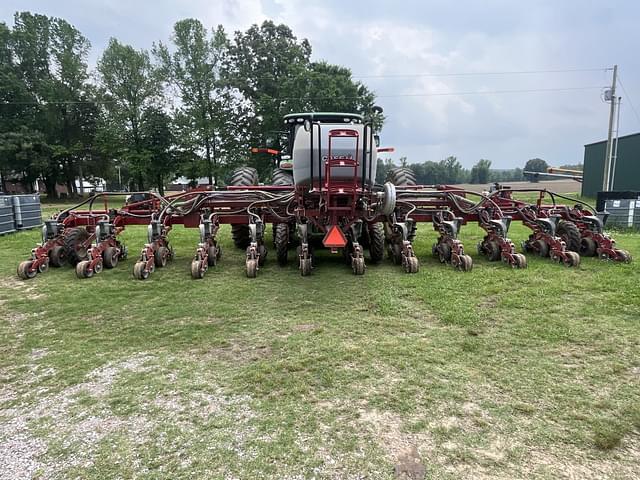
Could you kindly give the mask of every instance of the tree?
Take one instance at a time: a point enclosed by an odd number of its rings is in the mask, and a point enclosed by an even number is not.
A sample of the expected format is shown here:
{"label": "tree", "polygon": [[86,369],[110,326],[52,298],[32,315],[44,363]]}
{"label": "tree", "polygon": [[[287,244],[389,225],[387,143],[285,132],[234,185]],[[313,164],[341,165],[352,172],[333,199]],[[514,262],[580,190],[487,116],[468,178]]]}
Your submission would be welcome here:
{"label": "tree", "polygon": [[229,42],[221,25],[210,36],[200,21],[193,19],[187,19],[176,22],[172,36],[173,50],[161,42],[152,49],[160,64],[160,71],[165,82],[176,89],[182,104],[176,113],[177,121],[181,126],[181,140],[186,149],[194,152],[200,149],[204,149],[205,161],[204,169],[209,180],[209,184],[217,183],[221,174],[219,166],[221,162],[233,163],[232,153],[238,146],[246,152],[249,146],[244,142],[242,134],[246,129],[246,118],[249,114],[237,91],[230,87],[221,76],[221,68],[226,57]]}
{"label": "tree", "polygon": [[[365,86],[351,79],[351,73],[348,69],[322,62],[310,62],[311,46],[307,39],[299,41],[288,26],[266,21],[259,26],[255,24],[245,32],[236,32],[228,48],[229,54],[225,63],[225,74],[230,84],[237,87],[250,104],[255,115],[248,119],[251,145],[268,146],[278,149],[282,148],[281,141],[282,119],[284,115],[300,111],[344,110],[355,113],[370,114],[375,97]],[[254,164],[263,175],[268,171],[268,164]],[[375,120],[376,127],[381,128],[383,118],[379,115]]]}
{"label": "tree", "polygon": [[296,111],[300,106],[300,99],[305,87],[302,73],[308,68],[311,52],[311,44],[305,39],[299,42],[289,27],[285,25],[277,25],[270,21],[264,21],[261,26],[253,25],[245,32],[236,32],[233,41],[229,46],[229,56],[226,63],[226,74],[231,84],[236,86],[253,107],[255,115],[251,122],[251,140],[257,145],[274,145],[278,140],[278,132],[283,129],[281,125],[283,115]]}
{"label": "tree", "polygon": [[383,159],[379,157],[377,159],[376,178],[375,183],[382,184],[386,181],[388,174],[392,169],[396,167],[396,166],[390,158]]}
{"label": "tree", "polygon": [[442,180],[443,183],[449,183],[453,184],[460,183],[464,182],[465,178],[465,173],[462,166],[459,162],[455,156],[450,156],[440,162],[443,170],[444,177]]}
{"label": "tree", "polygon": [[490,174],[491,160],[481,159],[472,168],[470,174],[470,183],[475,184],[483,184],[489,181]]}
{"label": "tree", "polygon": [[20,181],[28,192],[32,191],[32,186],[41,174],[41,172],[46,170],[51,152],[49,147],[41,133],[31,130],[25,126],[21,126],[15,131],[0,133],[0,169],[2,173],[2,185],[0,189],[7,191],[6,180],[6,176],[7,172],[12,172],[19,175]]}
{"label": "tree", "polygon": [[90,46],[89,41],[74,27],[64,20],[26,12],[20,12],[15,15],[13,29],[9,34],[4,27],[1,34],[3,47],[9,37],[10,52],[3,48],[6,59],[5,68],[12,71],[8,83],[9,89],[17,81],[22,85],[14,91],[15,96],[23,98],[22,104],[28,107],[15,109],[7,105],[7,113],[18,110],[19,128],[14,124],[14,130],[29,137],[39,136],[40,152],[48,158],[46,164],[40,164],[41,172],[49,195],[55,194],[55,185],[60,181],[64,181],[72,195],[76,186],[74,181],[91,146],[94,133],[96,109],[91,103],[86,60]]}
{"label": "tree", "polygon": [[[371,115],[372,109],[375,103],[375,94],[360,82],[354,82],[351,77],[352,73],[349,69],[322,61],[310,63],[306,72],[299,79],[302,83],[302,94],[298,111],[324,111],[347,112],[359,112],[366,115]],[[376,115],[374,119],[374,126],[378,131],[382,126],[384,116]]]}
{"label": "tree", "polygon": [[0,175],[2,179],[0,190],[7,190],[6,182],[8,173],[32,168],[31,159],[22,157],[20,165],[17,161],[17,153],[22,150],[22,146],[30,143],[27,137],[36,133],[24,125],[28,116],[27,107],[21,103],[31,101],[26,85],[21,80],[18,66],[15,61],[13,53],[13,38],[11,30],[5,23],[0,23],[0,77],[3,81],[0,81]]}
{"label": "tree", "polygon": [[176,158],[172,149],[174,142],[174,137],[171,128],[171,119],[167,114],[157,107],[150,107],[142,114],[140,127],[141,141],[144,154],[147,173],[148,178],[153,179],[160,195],[164,195],[164,184],[170,175],[176,172],[177,168],[176,162]]}
{"label": "tree", "polygon": [[144,50],[136,50],[130,46],[122,44],[112,37],[97,66],[106,107],[110,120],[107,124],[113,131],[108,135],[117,140],[115,152],[127,165],[136,180],[138,190],[144,190],[145,175],[148,171],[145,154],[143,148],[140,127],[143,112],[148,108],[154,107],[160,103],[161,91],[160,83],[148,53]]}
{"label": "tree", "polygon": [[539,172],[546,172],[548,167],[547,162],[539,158],[535,158],[527,161],[524,167],[524,171]]}

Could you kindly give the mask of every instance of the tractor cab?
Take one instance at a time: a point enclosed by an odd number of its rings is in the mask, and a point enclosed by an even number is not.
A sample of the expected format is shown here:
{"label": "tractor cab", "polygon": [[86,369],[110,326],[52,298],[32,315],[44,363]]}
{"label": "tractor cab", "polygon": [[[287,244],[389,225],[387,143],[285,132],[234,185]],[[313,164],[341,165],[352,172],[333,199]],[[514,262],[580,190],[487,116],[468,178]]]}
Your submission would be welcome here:
{"label": "tractor cab", "polygon": [[378,137],[374,133],[372,125],[359,114],[331,112],[314,112],[310,113],[296,113],[284,116],[284,120],[288,133],[287,154],[283,156],[287,166],[292,165],[294,185],[309,185],[311,189],[316,188],[322,189],[330,179],[341,184],[341,188],[355,189],[358,185],[362,188],[373,185],[375,181],[377,158]]}
{"label": "tractor cab", "polygon": [[359,114],[334,112],[307,112],[305,113],[294,113],[284,116],[284,125],[285,129],[283,132],[285,138],[283,142],[283,148],[280,153],[279,168],[286,170],[293,170],[293,154],[296,135],[299,131],[302,128],[308,131],[312,123],[329,124],[336,125],[363,124],[363,116]]}
{"label": "tractor cab", "polygon": [[[293,113],[284,116],[284,129],[278,132],[273,132],[278,134],[280,149],[275,148],[253,147],[250,153],[257,154],[270,154],[275,167],[278,169],[293,172],[293,167],[295,139],[301,129],[307,132],[311,129],[312,124],[332,125],[337,128],[349,125],[359,125],[361,130],[364,123],[364,117],[359,114],[335,112],[308,112],[304,113]],[[375,146],[379,143],[378,136],[374,134]]]}

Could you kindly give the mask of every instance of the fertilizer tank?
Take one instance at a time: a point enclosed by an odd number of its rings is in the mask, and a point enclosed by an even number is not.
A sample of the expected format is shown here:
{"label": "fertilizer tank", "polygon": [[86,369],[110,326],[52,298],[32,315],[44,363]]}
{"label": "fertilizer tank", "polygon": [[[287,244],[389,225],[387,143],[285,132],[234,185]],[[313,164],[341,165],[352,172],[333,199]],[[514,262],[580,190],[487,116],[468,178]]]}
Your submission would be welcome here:
{"label": "fertilizer tank", "polygon": [[[293,145],[293,176],[295,185],[310,185],[312,177],[315,185],[326,180],[325,163],[329,155],[329,149],[331,145],[331,156],[349,159],[357,159],[359,163],[357,170],[358,185],[362,183],[363,171],[365,176],[365,184],[370,185],[375,184],[377,161],[377,149],[372,137],[373,133],[369,125],[361,123],[312,123],[308,121],[303,125],[297,125]],[[339,181],[343,181],[353,179],[354,167],[331,167],[331,179]],[[341,136],[330,138],[330,132],[347,130],[358,136]]]}

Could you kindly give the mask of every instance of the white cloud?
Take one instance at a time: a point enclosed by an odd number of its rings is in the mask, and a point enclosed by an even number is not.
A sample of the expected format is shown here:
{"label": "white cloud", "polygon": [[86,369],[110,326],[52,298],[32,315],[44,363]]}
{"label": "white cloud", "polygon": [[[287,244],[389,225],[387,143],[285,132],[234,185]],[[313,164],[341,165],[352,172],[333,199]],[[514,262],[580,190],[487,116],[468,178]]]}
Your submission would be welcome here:
{"label": "white cloud", "polygon": [[[173,0],[139,1],[111,0],[50,2],[45,0],[3,0],[0,15],[10,23],[13,11],[26,9],[64,17],[79,27],[93,42],[95,57],[113,35],[140,48],[149,48],[154,40],[167,39],[174,21],[187,17],[199,18],[210,28],[222,23],[228,33],[268,19],[288,24],[298,38],[309,38],[315,58],[347,66],[357,75],[381,75],[431,72],[443,73],[562,69],[569,67],[602,67],[618,61],[626,89],[640,109],[640,72],[634,47],[640,40],[637,19],[640,6],[626,3],[624,15],[615,13],[610,6],[588,4],[578,0],[536,2],[526,7],[508,0],[446,2],[413,0],[402,2],[346,2],[338,0],[305,3],[298,0]],[[454,153],[469,166],[480,158],[490,158],[497,167],[521,166],[528,157],[540,156],[552,162],[573,162],[582,158],[582,144],[602,138],[606,132],[607,110],[596,89],[586,91],[482,95],[379,98],[388,118],[383,134],[385,144],[394,144],[398,156],[407,155],[410,161],[435,160]],[[362,79],[379,95],[532,89],[606,84],[610,74],[581,72],[558,74],[430,77],[394,77]],[[621,134],[640,130],[640,124],[624,99]]]}

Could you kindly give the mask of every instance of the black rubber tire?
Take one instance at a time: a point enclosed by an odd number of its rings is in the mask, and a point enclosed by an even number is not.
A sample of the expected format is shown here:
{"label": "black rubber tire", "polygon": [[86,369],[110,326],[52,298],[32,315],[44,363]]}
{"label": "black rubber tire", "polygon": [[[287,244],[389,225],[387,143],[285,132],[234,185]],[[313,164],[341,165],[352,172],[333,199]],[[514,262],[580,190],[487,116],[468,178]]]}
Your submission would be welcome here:
{"label": "black rubber tire", "polygon": [[117,253],[117,249],[114,247],[107,247],[103,253],[103,261],[105,268],[110,269],[114,268],[117,266],[119,258]]}
{"label": "black rubber tire", "polygon": [[389,255],[395,265],[401,265],[402,263],[402,247],[398,244],[391,244],[389,250]]}
{"label": "black rubber tire", "polygon": [[[258,173],[256,169],[251,167],[238,167],[232,174],[228,184],[232,186],[253,186],[258,184]],[[250,240],[249,226],[246,224],[232,224],[231,227],[232,237],[234,244],[237,248],[245,249],[249,246]]]}
{"label": "black rubber tire", "polygon": [[204,272],[202,268],[202,260],[193,260],[191,264],[191,275],[193,279],[202,279],[204,276]]}
{"label": "black rubber tire", "polygon": [[541,240],[536,240],[536,242],[535,242],[537,246],[536,250],[539,256],[544,258],[549,257],[550,252],[550,248],[548,244],[545,241]]}
{"label": "black rubber tire", "polygon": [[419,261],[417,257],[414,256],[406,258],[405,262],[403,266],[405,271],[405,273],[418,273],[419,269]]}
{"label": "black rubber tire", "polygon": [[468,272],[472,270],[473,266],[473,262],[472,258],[468,255],[461,255],[460,258],[460,263],[455,267],[459,270],[464,272]]}
{"label": "black rubber tire", "polygon": [[169,256],[169,251],[167,247],[161,246],[154,253],[154,263],[156,267],[161,268],[165,267],[167,263]]}
{"label": "black rubber tire", "polygon": [[387,181],[391,182],[396,186],[406,186],[417,185],[414,171],[407,167],[398,167],[390,170],[387,176]]}
{"label": "black rubber tire", "polygon": [[[387,175],[387,180],[397,186],[410,186],[417,185],[415,174],[409,167],[398,167],[390,170]],[[407,236],[408,241],[413,242],[417,233],[417,224],[414,222],[411,229],[409,231]]]}
{"label": "black rubber tire", "polygon": [[88,260],[88,249],[82,248],[81,249],[80,244],[89,238],[89,234],[85,228],[81,227],[77,227],[66,230],[64,237],[64,246],[69,263],[74,266],[81,261]]}
{"label": "black rubber tire", "polygon": [[75,269],[77,277],[81,279],[84,278],[91,278],[95,274],[94,270],[89,270],[89,266],[91,262],[87,260],[85,260],[77,263]]}
{"label": "black rubber tire", "polygon": [[232,172],[231,177],[229,181],[229,185],[236,186],[249,186],[258,184],[258,173],[256,169],[252,167],[243,166],[236,169]]}
{"label": "black rubber tire", "polygon": [[590,257],[594,257],[597,253],[597,244],[591,237],[587,237],[581,240],[581,245],[580,252],[579,252],[581,256]]}
{"label": "black rubber tire", "polygon": [[352,261],[352,270],[355,275],[364,275],[365,271],[365,264],[363,256],[358,258],[354,258]]}
{"label": "black rubber tire", "polygon": [[59,245],[53,247],[49,253],[50,264],[54,267],[61,267],[67,263],[67,256],[66,251],[64,247]]}
{"label": "black rubber tire", "polygon": [[289,245],[289,228],[288,224],[282,223],[274,224],[274,243],[276,251],[276,255],[277,259],[279,265],[284,266],[287,264],[288,251]]}
{"label": "black rubber tire", "polygon": [[299,268],[302,276],[307,276],[311,275],[312,269],[312,260],[311,258],[307,258],[305,259],[301,259]]}
{"label": "black rubber tire", "polygon": [[266,260],[268,251],[267,250],[265,245],[263,244],[259,244],[261,245],[258,245],[259,258],[258,263],[259,267],[261,267],[265,265]]}
{"label": "black rubber tire", "polygon": [[379,263],[384,259],[385,249],[385,235],[383,223],[379,222],[377,223],[369,224],[368,228],[369,244],[369,253],[371,262],[375,264]]}
{"label": "black rubber tire", "polygon": [[256,278],[257,274],[258,266],[258,261],[255,259],[248,259],[250,260],[246,260],[245,271],[247,277],[250,278]]}
{"label": "black rubber tire", "polygon": [[489,241],[485,246],[485,254],[488,261],[492,262],[497,261],[501,259],[501,251],[500,246],[497,242],[493,241]]}
{"label": "black rubber tire", "polygon": [[150,273],[150,271],[146,269],[146,262],[142,261],[137,261],[134,266],[133,273],[134,277],[139,280],[145,280],[149,277]]}
{"label": "black rubber tire", "polygon": [[208,257],[207,262],[208,266],[212,267],[216,266],[219,255],[217,248],[213,246],[208,247],[207,255]]}
{"label": "black rubber tire", "polygon": [[570,267],[579,267],[581,258],[578,253],[570,251],[571,252],[567,252],[567,257],[563,262],[565,266]]}
{"label": "black rubber tire", "polygon": [[[272,174],[272,185],[279,186],[289,186],[294,184],[292,172],[278,168],[275,168]],[[276,245],[276,229],[279,224],[275,223],[272,226],[272,236],[275,247]],[[278,262],[283,265],[280,261]]]}
{"label": "black rubber tire", "polygon": [[446,243],[444,242],[439,245],[437,249],[438,257],[440,263],[448,263],[451,261],[452,255],[452,251],[451,247]]}
{"label": "black rubber tire", "polygon": [[513,255],[514,261],[515,262],[511,264],[512,268],[516,269],[526,269],[527,267],[527,257],[523,254],[522,254],[517,253]]}
{"label": "black rubber tire", "polygon": [[294,183],[292,172],[278,168],[275,168],[272,174],[272,185],[281,186],[287,186],[295,184]]}
{"label": "black rubber tire", "polygon": [[17,272],[18,275],[21,279],[25,280],[34,278],[38,272],[37,270],[29,271],[32,265],[33,261],[23,261],[18,265]]}
{"label": "black rubber tire", "polygon": [[565,242],[567,250],[575,252],[580,252],[582,240],[580,232],[575,223],[568,221],[563,220],[559,222],[557,229],[557,235]]}

